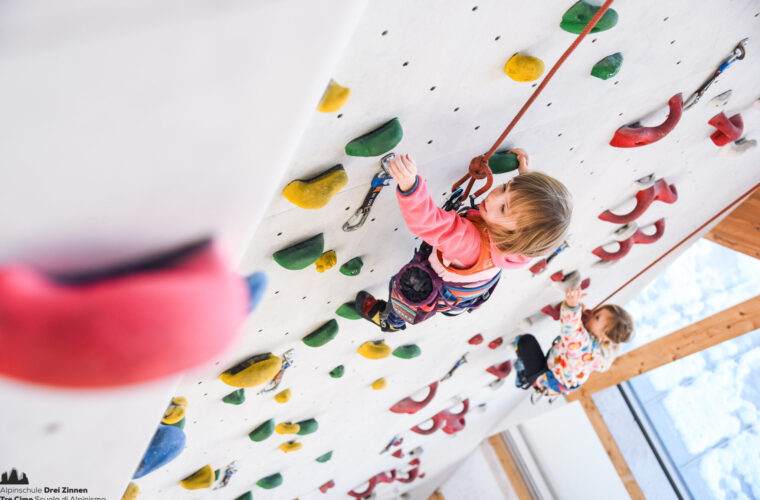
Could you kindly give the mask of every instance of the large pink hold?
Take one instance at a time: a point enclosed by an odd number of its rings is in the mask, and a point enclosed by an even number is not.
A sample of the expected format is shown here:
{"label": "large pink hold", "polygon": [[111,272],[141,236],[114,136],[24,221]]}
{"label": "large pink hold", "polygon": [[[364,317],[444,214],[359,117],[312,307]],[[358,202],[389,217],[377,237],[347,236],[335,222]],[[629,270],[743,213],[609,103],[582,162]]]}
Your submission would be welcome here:
{"label": "large pink hold", "polygon": [[610,143],[611,146],[618,147],[637,147],[647,145],[660,140],[673,130],[680,120],[683,112],[683,102],[682,95],[679,93],[670,98],[668,103],[669,109],[669,114],[665,121],[659,125],[654,127],[644,127],[638,122],[624,126],[618,129]]}
{"label": "large pink hold", "polygon": [[143,382],[178,373],[200,365],[219,355],[235,338],[248,309],[248,293],[244,280],[232,272],[219,252],[213,246],[205,245],[188,256],[156,269],[138,271],[77,285],[61,284],[27,267],[13,265],[0,270],[0,374],[24,381],[61,387],[110,387]]}

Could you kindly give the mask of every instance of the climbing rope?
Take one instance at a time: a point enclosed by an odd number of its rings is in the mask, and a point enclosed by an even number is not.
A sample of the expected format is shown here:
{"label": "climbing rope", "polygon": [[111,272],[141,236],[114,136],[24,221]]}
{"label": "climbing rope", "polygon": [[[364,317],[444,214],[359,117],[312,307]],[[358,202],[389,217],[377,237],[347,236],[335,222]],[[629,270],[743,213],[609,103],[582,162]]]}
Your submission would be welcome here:
{"label": "climbing rope", "polygon": [[469,178],[471,178],[461,198],[466,199],[476,179],[486,179],[486,185],[474,193],[475,198],[486,192],[492,185],[493,177],[488,161],[545,87],[559,68],[585,37],[595,26],[599,20],[607,11],[614,0],[606,0],[575,40],[552,67],[546,76],[487,153],[476,157],[471,160],[468,173],[452,186],[452,193]]}

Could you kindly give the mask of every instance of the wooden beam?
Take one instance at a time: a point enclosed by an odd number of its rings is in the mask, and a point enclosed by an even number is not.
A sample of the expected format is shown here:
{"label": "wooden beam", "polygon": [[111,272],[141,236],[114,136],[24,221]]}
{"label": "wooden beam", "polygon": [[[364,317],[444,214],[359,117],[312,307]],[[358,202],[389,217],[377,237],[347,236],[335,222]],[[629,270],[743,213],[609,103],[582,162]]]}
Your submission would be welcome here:
{"label": "wooden beam", "polygon": [[760,190],[757,190],[709,232],[704,238],[755,258],[760,258]]}
{"label": "wooden beam", "polygon": [[441,492],[437,490],[433,492],[433,494],[427,499],[430,500],[445,500],[445,498]]}
{"label": "wooden beam", "polygon": [[580,402],[590,422],[594,428],[598,436],[614,467],[621,479],[632,500],[645,500],[645,497],[628,466],[621,452],[591,397],[587,395],[580,398]]}
{"label": "wooden beam", "polygon": [[501,434],[489,436],[488,440],[497,456],[508,479],[517,495],[520,500],[532,500],[533,498],[514,457]]}
{"label": "wooden beam", "polygon": [[661,366],[760,328],[760,295],[647,344],[619,357],[607,372],[594,372],[581,387],[567,396],[567,401],[573,401],[596,392],[616,385]]}

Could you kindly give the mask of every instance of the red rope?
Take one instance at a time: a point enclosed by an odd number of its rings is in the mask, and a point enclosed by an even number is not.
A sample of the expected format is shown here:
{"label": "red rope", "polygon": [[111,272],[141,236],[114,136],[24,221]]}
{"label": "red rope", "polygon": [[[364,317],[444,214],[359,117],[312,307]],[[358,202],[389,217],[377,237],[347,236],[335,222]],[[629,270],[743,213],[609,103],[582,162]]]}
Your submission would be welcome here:
{"label": "red rope", "polygon": [[655,265],[679,247],[697,233],[735,205],[751,194],[755,190],[760,186],[760,182],[741,195],[711,218],[689,234],[670,249],[645,268],[630,279],[604,299],[597,304],[594,309],[596,309],[623,289],[636,279]]}
{"label": "red rope", "polygon": [[489,189],[493,183],[492,173],[488,165],[488,161],[545,87],[559,68],[606,12],[614,0],[606,0],[575,40],[552,67],[543,80],[506,128],[491,148],[486,154],[473,158],[471,161],[468,173],[451,187],[453,193],[468,177],[472,177],[463,195],[463,200],[467,197],[475,179],[486,179],[486,185],[473,194],[476,198]]}

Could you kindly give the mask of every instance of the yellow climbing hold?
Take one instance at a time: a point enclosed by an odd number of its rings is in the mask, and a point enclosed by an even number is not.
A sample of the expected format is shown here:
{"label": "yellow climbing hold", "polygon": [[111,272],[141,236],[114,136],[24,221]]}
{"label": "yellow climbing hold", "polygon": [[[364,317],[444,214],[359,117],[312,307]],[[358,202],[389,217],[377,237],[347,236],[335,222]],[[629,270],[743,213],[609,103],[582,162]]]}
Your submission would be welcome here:
{"label": "yellow climbing hold", "polygon": [[339,164],[311,178],[305,179],[298,179],[291,182],[283,189],[283,194],[286,199],[297,206],[306,209],[318,209],[324,207],[332,198],[337,193],[348,183],[348,177],[342,165]]}
{"label": "yellow climbing hold", "polygon": [[368,359],[373,359],[373,360],[385,358],[391,354],[391,348],[382,341],[375,341],[371,342],[366,342],[360,346],[358,350],[359,354]]}
{"label": "yellow climbing hold", "polygon": [[123,495],[121,500],[135,500],[139,497],[140,490],[139,486],[135,482],[130,482],[128,486]]}
{"label": "yellow climbing hold", "polygon": [[387,382],[385,378],[379,378],[372,383],[371,386],[373,390],[381,390],[387,387]]}
{"label": "yellow climbing hold", "polygon": [[292,441],[290,442],[284,443],[279,446],[279,447],[283,452],[288,453],[294,451],[300,450],[302,447],[302,442]]}
{"label": "yellow climbing hold", "polygon": [[328,113],[338,111],[348,100],[351,92],[350,88],[344,87],[331,80],[317,108],[318,111]]}
{"label": "yellow climbing hold", "polygon": [[246,388],[253,387],[265,383],[275,377],[281,368],[282,362],[280,358],[270,353],[256,355],[247,359],[222,373],[219,377],[221,381],[233,387]]}
{"label": "yellow climbing hold", "polygon": [[282,391],[274,396],[274,399],[279,403],[285,403],[289,401],[291,397],[292,393],[290,389],[284,389],[286,390]]}
{"label": "yellow climbing hold", "polygon": [[334,266],[337,262],[337,258],[336,254],[334,250],[330,250],[330,251],[323,253],[321,257],[314,262],[316,267],[317,271],[321,273]]}
{"label": "yellow climbing hold", "polygon": [[275,427],[275,431],[279,434],[297,434],[300,430],[300,425],[296,423],[280,423]]}
{"label": "yellow climbing hold", "polygon": [[210,465],[206,465],[193,474],[180,481],[180,484],[183,488],[191,490],[207,488],[213,485],[215,478],[215,474],[214,470]]}
{"label": "yellow climbing hold", "polygon": [[519,82],[528,82],[536,80],[544,73],[545,67],[544,62],[540,59],[529,55],[514,54],[506,64],[504,70],[507,75],[512,79]]}
{"label": "yellow climbing hold", "polygon": [[165,424],[171,425],[175,424],[184,418],[186,409],[188,405],[187,399],[183,397],[175,397],[167,409],[161,422]]}

